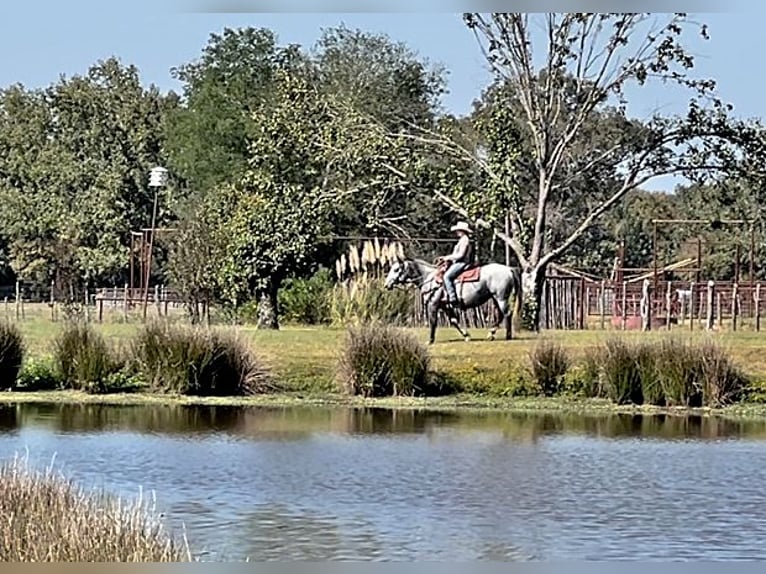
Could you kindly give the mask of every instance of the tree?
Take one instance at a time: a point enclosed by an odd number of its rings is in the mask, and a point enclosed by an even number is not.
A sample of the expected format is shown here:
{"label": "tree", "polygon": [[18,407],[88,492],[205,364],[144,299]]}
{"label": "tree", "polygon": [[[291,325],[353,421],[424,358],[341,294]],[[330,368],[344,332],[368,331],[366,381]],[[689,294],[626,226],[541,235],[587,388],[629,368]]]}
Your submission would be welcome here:
{"label": "tree", "polygon": [[[323,31],[311,54],[311,59],[317,69],[319,89],[357,116],[349,125],[356,125],[365,116],[391,130],[411,130],[412,126],[425,127],[432,122],[439,107],[439,100],[446,90],[446,73],[443,67],[420,57],[403,43],[396,42],[386,35],[351,29],[343,25]],[[342,235],[366,235],[382,233],[402,237],[433,234],[435,225],[444,220],[442,207],[425,195],[412,193],[401,181],[396,185],[376,188],[376,197],[363,193],[348,197],[343,210],[335,221],[335,232]],[[362,173],[379,169],[378,156],[372,149]],[[355,147],[363,143],[350,135]],[[363,136],[365,131],[363,127],[358,133]]]}
{"label": "tree", "polygon": [[295,46],[278,47],[276,36],[269,29],[247,27],[235,29],[226,28],[219,34],[211,34],[199,59],[172,69],[173,76],[183,83],[184,104],[170,117],[167,126],[167,150],[172,171],[181,175],[189,188],[196,194],[207,192],[217,185],[237,181],[246,170],[249,154],[253,112],[260,106],[271,90],[277,71],[290,65],[297,58],[302,57]]}
{"label": "tree", "polygon": [[[368,116],[394,130],[413,122],[419,125],[431,122],[436,100],[443,90],[443,72],[385,36],[341,27],[325,30],[312,52],[302,52],[296,47],[278,47],[274,36],[265,30],[226,30],[222,36],[213,35],[200,60],[181,69],[187,88],[187,104],[173,119],[175,161],[196,191],[190,203],[202,205],[206,215],[190,205],[182,219],[193,216],[214,226],[217,218],[223,231],[208,230],[215,235],[229,238],[216,264],[217,282],[213,288],[197,262],[210,260],[207,242],[183,241],[185,234],[177,233],[172,265],[174,284],[189,294],[211,292],[230,304],[238,304],[253,296],[266,295],[276,305],[276,292],[285,278],[314,271],[318,263],[334,261],[338,243],[320,240],[331,235],[387,233],[403,236],[427,230],[444,209],[424,194],[415,194],[377,159],[384,153],[390,166],[400,165],[406,156],[391,149],[356,144],[366,137]],[[197,245],[201,254],[191,263],[189,253]]]}
{"label": "tree", "polygon": [[131,229],[148,225],[153,198],[146,184],[149,169],[163,162],[162,123],[167,112],[176,102],[174,94],[162,95],[156,87],[143,88],[136,67],[122,65],[116,58],[92,65],[86,74],[65,78],[43,90],[27,90],[21,86],[14,86],[0,92],[0,148],[5,152],[0,159],[0,232],[8,243],[14,270],[23,279],[46,283],[52,280],[68,294],[87,282],[124,280]]}
{"label": "tree", "polygon": [[[539,307],[546,270],[568,252],[601,217],[620,202],[626,194],[660,175],[681,174],[690,178],[737,169],[751,169],[764,158],[762,131],[758,123],[732,120],[729,107],[715,97],[715,81],[691,77],[694,60],[681,41],[685,30],[694,27],[707,39],[707,26],[693,23],[686,15],[551,13],[539,16],[519,13],[467,14],[463,18],[474,33],[499,85],[508,86],[505,103],[495,106],[493,117],[484,127],[485,145],[470,150],[434,130],[419,137],[419,143],[434,146],[462,162],[475,164],[485,177],[484,189],[473,195],[460,188],[457,193],[437,191],[437,196],[456,213],[473,219],[511,247],[522,269],[526,313],[530,327],[539,328]],[[642,87],[649,81],[664,81],[688,89],[690,93],[689,111],[681,117],[664,117],[657,113],[641,124],[627,116],[626,88],[630,85]],[[552,237],[552,212],[579,179],[585,181],[594,171],[617,179],[605,195],[583,198],[586,208],[564,238]],[[525,190],[519,174],[523,137],[529,138],[535,172],[531,223],[526,220]],[[593,139],[586,134],[596,115],[605,113],[628,128],[615,135],[612,145],[602,146],[603,138]],[[523,111],[524,131],[508,120],[517,101]],[[505,233],[503,222],[508,213],[511,233]],[[535,36],[538,23],[544,32]]]}

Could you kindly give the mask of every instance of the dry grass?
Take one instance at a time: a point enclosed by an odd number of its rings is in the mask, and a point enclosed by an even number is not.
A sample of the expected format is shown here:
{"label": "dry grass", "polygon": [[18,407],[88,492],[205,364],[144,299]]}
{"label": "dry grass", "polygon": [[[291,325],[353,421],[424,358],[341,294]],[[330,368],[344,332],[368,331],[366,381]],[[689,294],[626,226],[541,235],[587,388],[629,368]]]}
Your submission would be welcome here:
{"label": "dry grass", "polygon": [[0,560],[18,562],[180,562],[192,561],[187,545],[178,544],[166,533],[152,507],[140,500],[132,504],[104,494],[87,493],[63,477],[48,470],[41,472],[30,470],[25,460],[16,458],[0,468]]}

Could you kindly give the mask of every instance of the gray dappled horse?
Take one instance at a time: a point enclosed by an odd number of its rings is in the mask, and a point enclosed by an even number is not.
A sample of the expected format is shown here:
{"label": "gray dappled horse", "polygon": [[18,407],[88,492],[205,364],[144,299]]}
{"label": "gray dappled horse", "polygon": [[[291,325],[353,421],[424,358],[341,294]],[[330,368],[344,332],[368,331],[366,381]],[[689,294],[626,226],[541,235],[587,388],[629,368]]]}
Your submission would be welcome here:
{"label": "gray dappled horse", "polygon": [[[479,266],[473,266],[465,271],[456,279],[455,284],[459,303],[463,309],[476,308],[493,299],[496,309],[496,320],[489,332],[488,339],[493,340],[502,321],[506,332],[506,340],[512,339],[512,321],[514,310],[519,311],[521,307],[521,280],[518,271],[508,266],[496,263],[489,263]],[[470,334],[460,326],[458,313],[448,304],[442,281],[443,271],[440,266],[429,264],[421,260],[409,259],[398,259],[393,263],[385,281],[385,287],[390,290],[397,285],[415,285],[419,287],[422,299],[427,310],[430,326],[429,344],[434,344],[438,310],[443,310],[451,323],[460,333],[466,341],[470,340]],[[515,295],[515,304],[511,308],[509,300],[511,295]]]}

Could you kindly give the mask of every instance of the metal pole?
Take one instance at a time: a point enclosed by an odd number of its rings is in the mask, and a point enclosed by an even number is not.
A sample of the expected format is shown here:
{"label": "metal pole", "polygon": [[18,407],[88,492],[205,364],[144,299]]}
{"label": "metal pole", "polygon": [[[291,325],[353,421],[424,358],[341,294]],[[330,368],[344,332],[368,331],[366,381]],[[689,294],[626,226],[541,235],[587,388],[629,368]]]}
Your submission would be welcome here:
{"label": "metal pole", "polygon": [[653,223],[653,248],[654,270],[654,279],[653,292],[656,293],[658,285],[658,264],[657,257],[658,259],[657,242],[657,222],[656,219]]}
{"label": "metal pole", "polygon": [[[504,241],[505,251],[505,262],[506,266],[510,266],[511,253],[510,246],[507,241]],[[504,227],[506,237],[510,237],[510,214],[506,211],[505,218],[505,223]]]}
{"label": "metal pole", "polygon": [[134,285],[134,267],[135,245],[135,236],[131,231],[131,236],[130,259],[130,288],[132,289]]}
{"label": "metal pole", "polygon": [[147,267],[145,275],[143,309],[143,318],[146,319],[147,311],[149,287],[151,268],[154,233],[156,222],[158,203],[159,188],[155,187],[153,210],[151,226],[148,244]]}

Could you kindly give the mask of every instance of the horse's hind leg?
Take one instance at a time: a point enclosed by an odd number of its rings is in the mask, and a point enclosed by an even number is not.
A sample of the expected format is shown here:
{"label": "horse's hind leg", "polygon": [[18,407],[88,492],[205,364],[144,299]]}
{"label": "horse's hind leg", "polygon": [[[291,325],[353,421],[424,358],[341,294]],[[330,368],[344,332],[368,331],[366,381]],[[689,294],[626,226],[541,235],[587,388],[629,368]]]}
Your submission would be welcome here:
{"label": "horse's hind leg", "polygon": [[492,333],[494,339],[494,335],[499,327],[499,326],[502,321],[505,331],[505,340],[512,340],[512,309],[507,300],[505,299],[495,299],[499,315],[498,318],[497,324],[493,326]]}
{"label": "horse's hind leg", "polygon": [[505,314],[500,304],[497,299],[493,297],[492,300],[494,304],[495,318],[494,322],[493,322],[488,334],[487,339],[491,341],[494,341],[496,337],[496,334],[505,315]]}

